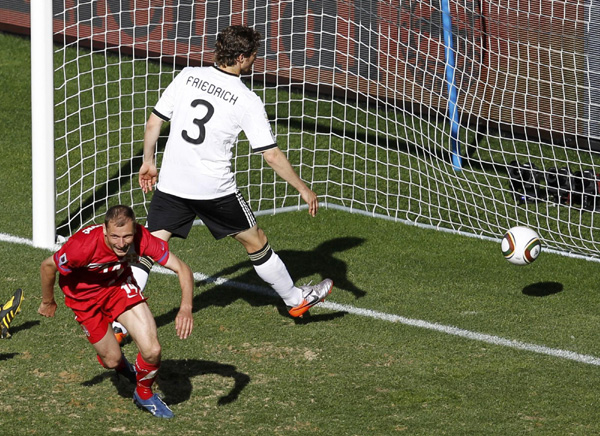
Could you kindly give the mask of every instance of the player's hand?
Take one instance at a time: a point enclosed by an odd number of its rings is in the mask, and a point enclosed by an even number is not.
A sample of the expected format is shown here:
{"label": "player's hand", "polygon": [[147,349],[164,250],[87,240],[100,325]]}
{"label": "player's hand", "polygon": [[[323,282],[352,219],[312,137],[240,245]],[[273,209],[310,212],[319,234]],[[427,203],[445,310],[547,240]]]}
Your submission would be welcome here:
{"label": "player's hand", "polygon": [[180,309],[176,317],[175,322],[176,332],[180,339],[185,339],[190,336],[193,329],[193,319],[191,310],[187,309]]}
{"label": "player's hand", "polygon": [[316,193],[309,189],[300,193],[302,198],[307,204],[309,208],[308,209],[309,214],[313,217],[315,217],[317,213],[318,209],[318,198],[316,194]]}
{"label": "player's hand", "polygon": [[156,166],[153,164],[143,163],[139,171],[139,184],[145,194],[152,190],[157,181],[158,172]]}
{"label": "player's hand", "polygon": [[48,317],[54,317],[57,307],[57,303],[53,300],[49,302],[46,302],[42,301],[38,310],[38,313],[43,316]]}

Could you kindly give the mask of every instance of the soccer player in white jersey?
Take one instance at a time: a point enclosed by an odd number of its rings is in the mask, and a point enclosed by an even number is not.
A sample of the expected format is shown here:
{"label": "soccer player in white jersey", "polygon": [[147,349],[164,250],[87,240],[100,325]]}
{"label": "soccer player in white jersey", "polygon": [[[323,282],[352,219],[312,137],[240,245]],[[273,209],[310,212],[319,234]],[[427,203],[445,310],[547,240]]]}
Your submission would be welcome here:
{"label": "soccer player in white jersey", "polygon": [[[254,214],[237,188],[231,168],[232,150],[241,131],[245,133],[253,152],[260,153],[277,174],[296,189],[307,204],[309,214],[314,217],[318,208],[318,197],[299,177],[282,151],[278,148],[262,102],[240,79],[240,75],[251,71],[260,43],[261,34],[246,26],[229,26],[221,31],[217,37],[215,52],[215,67],[185,67],[162,94],[147,122],[144,140],[144,160],[139,172],[139,183],[144,192],[150,192],[156,184],[148,215],[148,229],[155,235],[167,241],[173,236],[186,238],[196,217],[201,219],[216,239],[232,236],[244,246],[257,274],[276,291],[285,303],[291,316],[300,317],[310,308],[326,298],[333,286],[332,280],[326,279],[313,286],[295,286],[283,262],[270,246],[263,230],[257,226]],[[155,161],[155,147],[164,121],[170,122],[170,130],[159,177]],[[144,287],[148,273],[136,268],[137,283]],[[143,268],[149,272],[150,263]]]}

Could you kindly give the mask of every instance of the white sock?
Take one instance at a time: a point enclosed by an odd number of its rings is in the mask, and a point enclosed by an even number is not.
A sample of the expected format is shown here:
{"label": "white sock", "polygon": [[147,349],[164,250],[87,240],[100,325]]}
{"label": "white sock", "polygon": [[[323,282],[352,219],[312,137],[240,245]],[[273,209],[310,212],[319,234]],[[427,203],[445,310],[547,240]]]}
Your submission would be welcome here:
{"label": "white sock", "polygon": [[118,328],[120,328],[124,334],[127,334],[128,332],[126,328],[120,323],[117,321],[113,321],[112,324],[113,329]]}
{"label": "white sock", "polygon": [[149,275],[149,273],[145,270],[136,265],[131,265],[133,276],[139,287],[142,292],[143,292],[146,286]]}
{"label": "white sock", "polygon": [[[255,270],[261,279],[270,285],[284,301],[287,306],[296,306],[302,302],[302,293],[300,289],[295,286],[284,263],[275,252],[271,250],[267,243],[261,252],[249,254]],[[266,256],[267,260],[263,261]]]}

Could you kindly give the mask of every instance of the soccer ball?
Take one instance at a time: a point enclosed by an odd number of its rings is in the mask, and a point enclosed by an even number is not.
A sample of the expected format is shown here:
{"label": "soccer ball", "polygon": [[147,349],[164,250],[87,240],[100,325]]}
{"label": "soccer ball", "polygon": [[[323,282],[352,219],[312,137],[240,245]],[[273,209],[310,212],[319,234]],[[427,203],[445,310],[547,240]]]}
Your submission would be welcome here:
{"label": "soccer ball", "polygon": [[504,236],[501,243],[502,253],[507,261],[516,265],[526,265],[532,263],[539,255],[541,251],[541,243],[539,237],[535,231],[529,228],[521,226],[517,226],[508,230]]}

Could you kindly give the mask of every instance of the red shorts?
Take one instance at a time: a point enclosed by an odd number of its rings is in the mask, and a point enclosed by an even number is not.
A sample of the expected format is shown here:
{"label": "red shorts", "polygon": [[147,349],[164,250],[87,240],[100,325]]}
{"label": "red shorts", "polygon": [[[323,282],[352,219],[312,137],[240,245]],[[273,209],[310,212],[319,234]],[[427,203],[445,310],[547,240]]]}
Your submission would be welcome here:
{"label": "red shorts", "polygon": [[138,286],[132,283],[124,283],[120,286],[114,286],[106,288],[94,299],[84,300],[76,300],[69,298],[65,298],[65,304],[75,312],[75,320],[80,324],[90,343],[93,344],[101,340],[106,334],[110,323],[127,310],[145,300]]}

